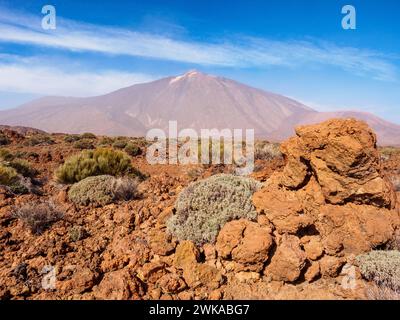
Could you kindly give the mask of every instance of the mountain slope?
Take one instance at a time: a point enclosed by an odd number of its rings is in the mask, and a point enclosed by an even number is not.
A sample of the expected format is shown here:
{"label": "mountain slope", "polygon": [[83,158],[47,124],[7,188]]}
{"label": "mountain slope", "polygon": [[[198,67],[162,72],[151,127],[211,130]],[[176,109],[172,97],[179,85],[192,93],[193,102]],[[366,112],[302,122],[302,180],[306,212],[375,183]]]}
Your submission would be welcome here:
{"label": "mountain slope", "polygon": [[352,116],[364,119],[378,132],[381,144],[391,144],[400,138],[400,126],[389,123],[371,115],[362,113],[319,113],[296,101],[283,96],[250,87],[235,81],[194,71],[189,71],[183,75],[165,78],[148,83],[134,85],[105,95],[86,98],[58,97],[47,97],[35,100],[17,108],[0,112],[0,124],[34,127],[51,132],[80,133],[89,131],[96,134],[142,136],[151,128],[168,129],[168,121],[177,120],[179,129],[192,128],[196,130],[218,128],[240,129],[253,128],[256,136],[274,139],[281,139],[293,134],[293,127],[300,123],[311,123],[331,117],[345,117]]}

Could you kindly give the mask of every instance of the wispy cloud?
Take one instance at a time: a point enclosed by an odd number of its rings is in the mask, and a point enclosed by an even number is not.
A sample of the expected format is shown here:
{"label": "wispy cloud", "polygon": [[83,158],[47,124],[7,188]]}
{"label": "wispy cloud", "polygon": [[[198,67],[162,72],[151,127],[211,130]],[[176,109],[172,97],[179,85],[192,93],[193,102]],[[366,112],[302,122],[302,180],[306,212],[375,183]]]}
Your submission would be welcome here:
{"label": "wispy cloud", "polygon": [[221,41],[197,42],[118,28],[99,26],[58,18],[57,30],[47,31],[42,30],[40,26],[40,16],[36,17],[2,10],[4,14],[0,14],[0,41],[18,43],[76,51],[88,51],[116,55],[124,55],[176,61],[195,64],[228,67],[263,67],[274,66],[295,67],[307,65],[320,66],[333,66],[353,74],[366,76],[379,80],[392,81],[397,78],[397,70],[396,66],[389,57],[372,50],[347,47],[339,47],[334,44],[316,40],[300,41],[274,41],[267,39],[245,37],[225,39]]}
{"label": "wispy cloud", "polygon": [[60,67],[45,67],[46,63],[39,59],[21,58],[8,55],[0,55],[0,89],[7,92],[24,93],[43,95],[86,96],[99,95],[137,83],[147,82],[155,78],[146,74],[127,72],[119,72],[111,70],[106,70],[95,72],[81,72]]}

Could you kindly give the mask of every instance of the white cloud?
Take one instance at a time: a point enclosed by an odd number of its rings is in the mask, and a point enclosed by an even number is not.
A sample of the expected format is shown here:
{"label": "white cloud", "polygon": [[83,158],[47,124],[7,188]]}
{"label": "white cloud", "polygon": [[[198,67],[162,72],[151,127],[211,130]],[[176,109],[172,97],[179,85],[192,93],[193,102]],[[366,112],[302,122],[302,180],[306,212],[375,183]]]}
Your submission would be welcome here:
{"label": "white cloud", "polygon": [[90,72],[68,72],[59,68],[43,67],[38,65],[16,64],[0,64],[0,89],[5,92],[28,93],[43,95],[84,96],[90,96],[104,94],[136,83],[140,83],[153,80],[153,77],[144,74],[136,73],[127,73],[111,71],[105,71],[94,73]]}
{"label": "white cloud", "polygon": [[244,37],[227,39],[217,42],[200,42],[179,40],[169,37],[117,28],[92,25],[59,18],[56,30],[45,31],[40,28],[40,15],[37,17],[5,11],[0,16],[0,41],[20,43],[76,51],[88,51],[119,55],[126,55],[168,60],[205,65],[232,67],[256,67],[279,66],[294,67],[310,64],[314,66],[321,65],[338,67],[353,74],[369,76],[375,79],[393,81],[398,76],[396,67],[387,56],[375,51],[348,47],[339,47],[333,44],[314,40],[306,41],[273,41],[266,39]]}

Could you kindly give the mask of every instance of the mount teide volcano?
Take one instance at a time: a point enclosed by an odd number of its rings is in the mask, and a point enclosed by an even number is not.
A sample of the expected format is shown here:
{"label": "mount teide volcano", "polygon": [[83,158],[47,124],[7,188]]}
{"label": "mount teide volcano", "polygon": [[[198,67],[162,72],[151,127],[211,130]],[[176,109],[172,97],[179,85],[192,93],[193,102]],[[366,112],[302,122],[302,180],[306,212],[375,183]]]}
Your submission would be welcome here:
{"label": "mount teide volcano", "polygon": [[368,113],[354,112],[334,112],[326,113],[318,112],[296,101],[283,96],[253,88],[229,79],[205,74],[195,71],[190,71],[181,76],[164,78],[153,82],[135,85],[100,96],[85,98],[57,97],[46,97],[32,101],[17,108],[0,112],[0,124],[33,127],[50,132],[76,133],[89,132],[102,135],[144,136],[149,129],[156,128],[167,130],[169,120],[178,120],[178,128],[210,129],[214,128],[247,129],[254,129],[256,136],[279,141],[293,134],[294,125],[319,122],[328,118],[339,117],[355,117],[366,121],[378,133],[378,143],[384,145],[398,145],[400,141],[400,126],[383,120]]}

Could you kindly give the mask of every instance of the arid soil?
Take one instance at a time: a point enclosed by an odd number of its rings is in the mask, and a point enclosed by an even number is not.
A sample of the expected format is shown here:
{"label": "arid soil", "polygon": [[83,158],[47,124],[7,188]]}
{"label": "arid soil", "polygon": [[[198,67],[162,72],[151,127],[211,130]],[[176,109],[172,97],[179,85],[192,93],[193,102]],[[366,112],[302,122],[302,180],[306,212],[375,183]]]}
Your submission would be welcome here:
{"label": "arid soil", "polygon": [[[112,204],[101,207],[79,207],[70,202],[67,194],[68,186],[57,183],[54,178],[54,172],[68,157],[81,151],[64,141],[64,135],[51,135],[56,143],[48,145],[25,146],[28,133],[18,133],[9,128],[2,131],[11,140],[11,144],[3,147],[14,153],[23,152],[31,165],[38,171],[37,182],[40,194],[15,195],[0,185],[0,299],[308,299],[365,299],[365,290],[370,284],[362,277],[353,258],[358,254],[391,245],[400,232],[399,195],[392,183],[399,175],[400,153],[396,152],[383,156],[376,147],[376,136],[364,123],[353,120],[333,120],[320,125],[298,127],[296,136],[281,144],[284,159],[257,160],[253,177],[265,184],[252,198],[258,213],[257,221],[235,220],[227,223],[219,233],[216,243],[197,246],[189,241],[179,241],[166,232],[165,222],[174,213],[177,194],[192,181],[223,172],[228,173],[233,170],[229,166],[173,165],[148,165],[144,154],[132,157],[133,166],[149,176],[139,186],[140,198]],[[53,224],[41,234],[34,234],[12,214],[15,207],[45,199],[53,201],[64,214],[63,218]],[[46,289],[42,284],[52,266],[56,277],[55,287]]]}

